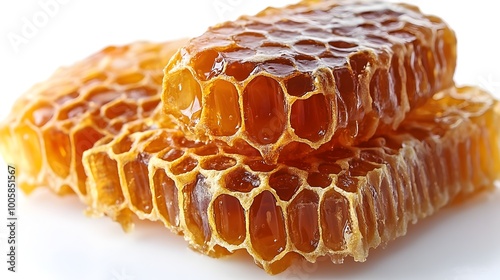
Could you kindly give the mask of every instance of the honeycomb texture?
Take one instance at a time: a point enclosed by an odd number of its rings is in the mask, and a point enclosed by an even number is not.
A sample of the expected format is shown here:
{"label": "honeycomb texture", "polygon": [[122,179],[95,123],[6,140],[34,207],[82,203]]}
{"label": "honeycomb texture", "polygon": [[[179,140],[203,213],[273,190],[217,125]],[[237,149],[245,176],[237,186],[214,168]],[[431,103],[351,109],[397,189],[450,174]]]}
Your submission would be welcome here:
{"label": "honeycomb texture", "polygon": [[337,264],[350,255],[357,261],[364,261],[369,250],[406,233],[408,224],[430,215],[453,200],[493,186],[493,181],[500,178],[500,132],[497,128],[500,116],[500,105],[488,94],[476,88],[451,88],[436,95],[419,108],[410,112],[397,130],[371,139],[359,146],[339,147],[329,151],[313,153],[300,160],[267,164],[256,149],[190,141],[177,129],[161,129],[138,123],[132,124],[110,142],[93,148],[84,153],[84,164],[89,177],[89,190],[92,198],[94,211],[106,213],[129,228],[133,213],[142,219],[160,220],[174,232],[182,233],[193,248],[209,255],[220,256],[239,250],[246,250],[268,273],[277,273],[287,268],[293,260],[302,258],[313,263],[319,256],[328,256]]}
{"label": "honeycomb texture", "polygon": [[245,141],[259,151],[268,163],[276,163],[279,157],[292,154],[298,158],[326,144],[352,146],[369,139],[378,132],[397,128],[409,111],[421,105],[436,92],[452,86],[456,60],[456,39],[453,31],[439,18],[422,14],[418,8],[410,5],[368,1],[335,1],[305,1],[281,9],[269,8],[254,16],[245,16],[235,21],[223,23],[209,29],[180,50],[166,67],[162,96],[164,112],[172,114],[190,140],[218,140],[233,146],[235,141]]}
{"label": "honeycomb texture", "polygon": [[151,116],[160,101],[161,86],[163,74],[162,70],[168,60],[186,40],[180,40],[166,43],[153,43],[139,42],[124,46],[109,47],[69,67],[59,69],[50,79],[33,87],[16,102],[10,115],[0,126],[0,148],[6,162],[22,167],[18,178],[20,188],[29,193],[37,186],[47,186],[61,194],[75,191],[82,199],[86,196],[86,176],[81,161],[82,153],[93,146],[95,142],[103,137],[117,134],[125,123],[138,119],[143,119]]}

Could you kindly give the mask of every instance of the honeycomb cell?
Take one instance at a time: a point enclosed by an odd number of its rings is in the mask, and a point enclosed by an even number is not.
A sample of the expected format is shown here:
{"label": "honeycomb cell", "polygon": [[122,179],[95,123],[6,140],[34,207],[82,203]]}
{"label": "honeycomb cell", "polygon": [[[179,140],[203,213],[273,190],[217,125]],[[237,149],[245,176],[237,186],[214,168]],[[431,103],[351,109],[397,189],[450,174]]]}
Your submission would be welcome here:
{"label": "honeycomb cell", "polygon": [[323,239],[323,241],[327,247],[333,250],[338,251],[346,249],[346,240],[348,239],[348,235],[352,233],[352,227],[349,215],[349,200],[333,190],[326,193],[324,198],[320,207],[321,211],[321,216],[320,216]]}
{"label": "honeycomb cell", "polygon": [[146,213],[150,213],[152,210],[152,196],[149,183],[148,170],[148,161],[147,157],[140,155],[136,160],[128,162],[123,168],[124,172],[125,178],[128,184],[129,194],[131,201],[132,205],[136,207],[140,211]]}
{"label": "honeycomb cell", "polygon": [[317,94],[303,100],[298,100],[293,104],[290,118],[291,126],[294,130],[295,134],[300,137],[314,142],[324,138],[332,124],[331,109],[333,107],[327,98],[321,94]]}
{"label": "honeycomb cell", "polygon": [[58,176],[62,178],[66,178],[70,173],[71,161],[71,142],[69,136],[65,133],[55,128],[51,128],[44,132],[45,153],[47,157],[47,161],[51,168],[54,173]]}
{"label": "honeycomb cell", "polygon": [[207,184],[206,179],[202,174],[198,174],[195,181],[184,188],[183,193],[186,205],[184,211],[187,226],[193,234],[195,239],[198,244],[203,244],[210,240],[212,234],[208,218],[208,214],[207,211],[211,198],[210,186]]}
{"label": "honeycomb cell", "polygon": [[308,39],[310,40],[302,40],[295,43],[294,46],[299,52],[312,55],[316,55],[321,53],[325,51],[326,50],[326,46],[322,43],[315,40],[314,40]]}
{"label": "honeycomb cell", "polygon": [[286,122],[285,114],[286,110],[284,95],[281,86],[273,79],[263,76],[259,76],[252,80],[247,86],[243,95],[244,105],[244,117],[246,128],[250,138],[256,142],[264,145],[276,142],[283,132]]}
{"label": "honeycomb cell", "polygon": [[174,181],[168,177],[163,169],[158,169],[154,174],[153,179],[155,198],[157,206],[161,216],[166,220],[168,225],[171,225],[175,227],[179,226],[179,214],[178,191]]}
{"label": "honeycomb cell", "polygon": [[280,170],[270,176],[269,181],[269,186],[275,190],[280,199],[288,202],[297,191],[301,184],[301,180],[298,175],[294,174],[294,172],[290,170]]}
{"label": "honeycomb cell", "polygon": [[97,105],[97,106],[101,106],[119,98],[123,93],[120,91],[113,90],[103,86],[100,86],[93,89],[87,93],[86,99],[90,102],[91,102]]}
{"label": "honeycomb cell", "polygon": [[260,185],[260,181],[259,177],[246,170],[242,168],[238,168],[233,170],[226,175],[224,187],[229,190],[237,192],[249,192]]}
{"label": "honeycomb cell", "polygon": [[215,170],[222,171],[227,169],[236,165],[237,161],[233,158],[224,156],[219,156],[212,158],[205,161],[201,163],[201,168],[205,169],[206,170]]}
{"label": "honeycomb cell", "polygon": [[186,158],[182,160],[178,163],[176,164],[172,167],[172,171],[174,175],[178,175],[186,173],[191,171],[198,165],[198,161],[195,159],[190,157],[186,157]]}
{"label": "honeycomb cell", "polygon": [[318,168],[321,172],[314,172],[309,174],[307,179],[307,183],[312,187],[316,187],[325,188],[329,186],[332,182],[332,179],[327,175],[330,174],[336,174],[340,172],[341,168],[337,166],[335,168],[333,164],[328,166],[328,168],[324,163],[322,166]]}
{"label": "honeycomb cell", "polygon": [[109,157],[104,151],[99,153],[89,155],[89,169],[94,177],[92,177],[94,184],[93,186],[98,193],[97,202],[106,205],[116,205],[120,204],[125,200],[121,189],[120,178],[119,176],[117,162]]}
{"label": "honeycomb cell", "polygon": [[86,195],[86,188],[85,181],[87,177],[85,173],[84,168],[82,164],[82,156],[85,151],[93,147],[96,142],[104,136],[98,131],[91,127],[83,127],[74,133],[72,141],[74,146],[74,162],[76,170],[76,174],[78,179],[78,183],[77,187],[81,194]]}
{"label": "honeycomb cell", "polygon": [[241,119],[238,98],[238,94],[236,89],[230,82],[219,80],[214,83],[213,90],[207,98],[206,109],[207,107],[206,117],[206,121],[209,128],[214,135],[221,136],[230,136],[236,133],[241,125]]}
{"label": "honeycomb cell", "polygon": [[304,252],[312,252],[317,248],[320,238],[320,232],[318,223],[318,219],[319,197],[314,191],[304,190],[295,197],[288,207],[288,212],[289,230],[291,239],[296,248]]}
{"label": "honeycomb cell", "polygon": [[106,108],[105,113],[104,111],[104,116],[109,119],[116,119],[120,117],[130,118],[136,115],[137,115],[137,105],[126,102],[118,102]]}
{"label": "honeycomb cell", "polygon": [[224,67],[225,61],[223,56],[218,52],[214,50],[207,50],[199,54],[198,54],[194,61],[197,77],[203,81],[205,81],[211,78],[218,76],[222,71]]}
{"label": "honeycomb cell", "polygon": [[298,75],[293,77],[285,81],[285,84],[288,94],[295,96],[300,97],[314,90],[314,83],[312,77],[308,74],[300,74]]}
{"label": "honeycomb cell", "polygon": [[172,75],[170,75],[168,80],[164,83],[163,87],[171,92],[177,92],[169,96],[163,100],[164,104],[169,104],[167,105],[173,109],[166,109],[169,111],[178,110],[183,116],[188,118],[191,122],[196,122],[199,120],[201,113],[200,113],[202,101],[201,88],[199,84],[188,70],[183,71]]}
{"label": "honeycomb cell", "polygon": [[28,117],[31,123],[38,127],[42,127],[43,126],[48,122],[50,121],[54,114],[54,108],[50,104],[44,103],[46,104],[42,103],[40,104],[36,104],[33,109],[28,112]]}
{"label": "honeycomb cell", "polygon": [[116,82],[121,85],[126,85],[135,84],[140,82],[146,77],[141,73],[137,72],[134,72],[130,73],[124,74],[116,78]]}
{"label": "honeycomb cell", "polygon": [[160,158],[163,160],[171,162],[181,157],[184,153],[184,151],[176,149],[167,149],[166,151],[161,154]]}
{"label": "honeycomb cell", "polygon": [[269,261],[284,250],[286,246],[286,233],[282,209],[276,205],[276,200],[270,191],[265,191],[254,198],[252,206],[250,207],[249,216],[249,233],[253,248],[260,257],[265,261]]}
{"label": "honeycomb cell", "polygon": [[214,214],[217,231],[224,240],[230,244],[237,245],[241,244],[244,240],[246,236],[246,231],[245,212],[237,198],[224,194],[215,199],[213,203],[214,207]]}

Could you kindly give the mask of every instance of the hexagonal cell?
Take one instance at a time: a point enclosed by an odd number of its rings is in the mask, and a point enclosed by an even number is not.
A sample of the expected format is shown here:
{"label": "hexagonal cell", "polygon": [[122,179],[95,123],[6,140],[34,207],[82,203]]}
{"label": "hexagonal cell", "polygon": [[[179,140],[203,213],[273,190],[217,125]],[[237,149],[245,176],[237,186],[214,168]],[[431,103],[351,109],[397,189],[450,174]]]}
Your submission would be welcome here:
{"label": "hexagonal cell", "polygon": [[113,151],[115,154],[119,154],[127,152],[131,150],[134,140],[129,137],[128,136],[121,139],[112,146]]}
{"label": "hexagonal cell", "polygon": [[225,182],[224,187],[229,190],[239,192],[250,192],[251,190],[260,186],[260,181],[259,177],[251,173],[240,167],[235,169],[228,173],[225,177]]}
{"label": "hexagonal cell", "polygon": [[152,100],[146,101],[141,104],[142,112],[142,117],[145,118],[149,116],[151,116],[155,109],[159,106],[160,102],[160,99],[154,99],[156,100]]}
{"label": "hexagonal cell", "polygon": [[321,172],[311,172],[313,173],[309,173],[307,180],[308,184],[312,187],[316,187],[325,188],[329,186],[332,182],[332,180],[328,175],[328,174]]}
{"label": "hexagonal cell", "polygon": [[139,154],[136,159],[128,162],[124,165],[123,169],[127,183],[128,188],[131,202],[138,210],[149,214],[152,210],[152,196],[150,188],[148,173],[148,164],[149,158],[143,154]]}
{"label": "hexagonal cell", "polygon": [[172,148],[169,148],[163,152],[160,153],[159,158],[166,161],[171,162],[179,158],[184,155],[184,151]]}
{"label": "hexagonal cell", "polygon": [[105,135],[103,135],[92,127],[82,127],[76,131],[73,135],[72,139],[73,143],[74,150],[74,163],[76,168],[78,181],[78,188],[82,194],[86,195],[86,186],[85,182],[87,177],[82,164],[82,158],[83,152],[93,147],[96,142],[101,139]]}
{"label": "hexagonal cell", "polygon": [[350,176],[345,173],[341,173],[337,178],[336,186],[340,188],[345,191],[353,193],[357,192],[359,185],[359,180],[355,177]]}
{"label": "hexagonal cell", "polygon": [[369,172],[380,166],[379,164],[372,163],[365,161],[362,160],[358,158],[354,158],[349,161],[349,174],[352,176],[364,176]]}
{"label": "hexagonal cell", "polygon": [[26,118],[33,124],[38,127],[41,127],[51,120],[55,112],[54,108],[50,103],[41,101],[35,104],[25,113],[25,118]]}
{"label": "hexagonal cell", "polygon": [[41,136],[28,125],[21,123],[21,124],[13,128],[13,135],[17,138],[12,142],[18,143],[18,145],[21,145],[20,153],[20,159],[22,163],[23,168],[23,172],[27,173],[34,177],[38,175],[41,171],[43,163],[42,147],[40,142]]}
{"label": "hexagonal cell", "polygon": [[249,83],[246,87],[243,94],[244,112],[244,118],[247,132],[252,140],[260,144],[268,144],[276,142],[282,134],[286,124],[286,106],[283,92],[281,86],[273,79],[262,76],[258,76]]}
{"label": "hexagonal cell", "polygon": [[206,81],[210,79],[219,75],[223,70],[226,62],[223,56],[217,51],[209,49],[199,53],[193,59],[193,67],[195,70],[198,78],[203,81]]}
{"label": "hexagonal cell", "polygon": [[269,181],[269,186],[274,189],[281,200],[286,201],[290,200],[297,191],[301,185],[301,180],[298,175],[294,174],[292,170],[285,169],[281,169],[270,176]]}
{"label": "hexagonal cell", "polygon": [[88,101],[91,102],[95,103],[97,106],[101,106],[119,98],[123,93],[120,91],[118,91],[105,87],[100,86],[95,88],[88,92],[84,98]]}
{"label": "hexagonal cell", "polygon": [[89,111],[89,106],[85,103],[74,103],[60,110],[57,119],[59,120],[76,119],[77,117],[82,115]]}
{"label": "hexagonal cell", "polygon": [[197,160],[190,157],[186,157],[180,162],[176,164],[171,167],[171,171],[174,175],[178,175],[186,173],[191,171],[198,165],[198,161]]}
{"label": "hexagonal cell", "polygon": [[318,222],[318,216],[319,198],[317,194],[309,190],[304,190],[295,197],[288,207],[288,218],[290,237],[296,248],[304,252],[311,252],[315,250],[319,242],[320,236],[320,232]]}
{"label": "hexagonal cell", "polygon": [[170,74],[166,77],[164,82],[163,99],[164,107],[167,113],[172,113],[175,115],[181,114],[194,121],[199,120],[202,101],[202,89],[189,70],[184,69],[184,70]]}
{"label": "hexagonal cell", "polygon": [[320,216],[323,241],[327,247],[335,251],[340,251],[345,249],[347,235],[351,233],[352,227],[349,212],[349,201],[341,195],[333,190],[326,193],[320,207]]}
{"label": "hexagonal cell", "polygon": [[325,51],[319,55],[320,61],[325,65],[330,68],[334,69],[339,67],[345,65],[346,61],[346,60],[345,56],[340,54],[336,54],[331,51]]}
{"label": "hexagonal cell", "polygon": [[97,200],[100,204],[112,206],[121,204],[125,200],[121,188],[120,179],[117,166],[118,166],[117,162],[109,157],[104,151],[99,153],[90,153],[88,157],[88,161],[92,176],[99,176],[93,178],[94,180],[97,193]]}
{"label": "hexagonal cell", "polygon": [[245,212],[237,198],[226,194],[223,194],[216,198],[213,204],[215,223],[217,231],[221,237],[223,239],[230,244],[237,245],[241,244],[244,240],[246,236],[246,225]]}
{"label": "hexagonal cell", "polygon": [[314,82],[314,81],[310,74],[306,73],[302,73],[285,80],[285,86],[288,94],[294,96],[300,97],[304,95],[309,92],[313,91],[315,89]]}
{"label": "hexagonal cell", "polygon": [[243,47],[252,48],[256,48],[260,46],[262,42],[266,39],[266,36],[261,33],[253,32],[243,32],[232,36],[233,40],[240,46]]}
{"label": "hexagonal cell", "polygon": [[265,191],[254,198],[253,204],[251,205],[249,213],[249,228],[250,238],[252,246],[259,256],[265,261],[269,261],[284,250],[286,246],[286,231],[282,209],[276,204],[276,200],[270,191]]}
{"label": "hexagonal cell", "polygon": [[295,52],[291,50],[289,46],[285,44],[274,42],[263,42],[261,46],[258,49],[258,54],[261,55],[267,55],[272,57],[276,57],[279,53],[280,54],[282,55],[286,53],[291,54],[295,53]]}
{"label": "hexagonal cell", "polygon": [[146,153],[150,153],[150,154],[159,152],[168,147],[172,144],[170,139],[169,139],[167,134],[161,134],[149,139],[149,143],[146,144],[144,148],[144,152]]}
{"label": "hexagonal cell", "polygon": [[59,105],[62,106],[74,100],[79,97],[79,93],[76,91],[69,93],[61,96],[54,101]]}
{"label": "hexagonal cell", "polygon": [[324,174],[338,174],[342,171],[342,167],[335,163],[323,163],[318,166],[319,173],[320,172]]}
{"label": "hexagonal cell", "polygon": [[62,178],[66,178],[69,175],[71,163],[71,144],[68,134],[56,128],[50,128],[43,132],[43,136],[45,147],[46,158],[49,165],[52,171],[56,174]]}
{"label": "hexagonal cell", "polygon": [[212,83],[209,93],[206,98],[205,116],[208,127],[212,134],[218,136],[229,136],[235,134],[241,125],[241,118],[238,97],[238,90],[230,83],[223,80],[217,80]]}
{"label": "hexagonal cell", "polygon": [[206,170],[215,170],[222,171],[234,166],[237,163],[235,159],[230,157],[224,156],[217,156],[203,160],[200,167]]}
{"label": "hexagonal cell", "polygon": [[115,78],[115,82],[121,85],[127,85],[134,84],[138,83],[144,79],[144,75],[139,72],[131,72],[133,73],[129,73],[123,74]]}
{"label": "hexagonal cell", "polygon": [[334,106],[323,94],[316,94],[305,100],[297,100],[293,103],[290,120],[292,128],[294,129],[295,134],[301,138],[310,140],[314,142],[323,139],[332,124],[332,113],[331,111]]}
{"label": "hexagonal cell", "polygon": [[106,74],[107,73],[99,72],[92,72],[84,76],[86,77],[82,79],[82,83],[86,84],[84,85],[97,84],[103,84],[104,81],[108,78]]}
{"label": "hexagonal cell", "polygon": [[264,160],[251,160],[244,163],[248,166],[248,167],[254,171],[261,172],[269,172],[275,169],[276,167],[276,165],[267,164]]}
{"label": "hexagonal cell", "polygon": [[211,199],[210,187],[206,181],[206,179],[203,175],[199,174],[196,177],[196,181],[185,186],[183,190],[184,202],[185,202],[184,211],[187,228],[193,233],[195,242],[202,245],[211,238],[211,230],[208,218],[207,210]]}
{"label": "hexagonal cell", "polygon": [[267,60],[263,63],[262,63],[258,66],[261,70],[266,72],[272,75],[272,76],[281,77],[286,77],[296,72],[295,65],[292,61],[286,58],[281,57],[273,59]]}
{"label": "hexagonal cell", "polygon": [[353,72],[355,78],[356,77],[365,72],[366,68],[370,65],[374,65],[373,59],[368,51],[361,51],[353,54],[349,56],[349,64]]}
{"label": "hexagonal cell", "polygon": [[142,98],[145,98],[159,95],[160,91],[159,88],[153,88],[146,86],[139,86],[141,87],[136,87],[128,89],[124,92],[127,97],[133,100],[138,100]]}
{"label": "hexagonal cell", "polygon": [[373,106],[376,111],[378,115],[383,116],[382,121],[387,117],[392,117],[397,109],[397,100],[394,92],[390,92],[389,75],[387,70],[377,69],[371,79],[370,84],[370,95],[373,101]]}
{"label": "hexagonal cell", "polygon": [[353,150],[346,147],[335,147],[328,151],[322,153],[318,155],[318,157],[324,160],[328,163],[334,163],[339,160],[343,160],[355,157],[357,155],[356,154]]}
{"label": "hexagonal cell", "polygon": [[299,54],[294,56],[295,61],[298,71],[302,73],[307,72],[312,72],[317,69],[320,65],[320,63],[319,59],[313,56],[303,54]]}
{"label": "hexagonal cell", "polygon": [[153,179],[154,188],[155,192],[155,196],[156,204],[160,213],[169,224],[173,226],[179,226],[178,191],[174,181],[168,177],[163,169],[157,169],[154,174]]}
{"label": "hexagonal cell", "polygon": [[104,114],[106,118],[110,119],[114,119],[119,117],[130,118],[137,115],[137,111],[138,107],[137,105],[129,102],[123,101],[119,102],[117,102],[114,104],[106,108]]}
{"label": "hexagonal cell", "polygon": [[208,144],[194,149],[193,153],[197,155],[204,156],[215,155],[219,153],[219,149],[216,145],[210,144]]}
{"label": "hexagonal cell", "polygon": [[333,40],[328,43],[330,47],[331,47],[337,50],[342,50],[351,51],[358,46],[357,44],[350,42],[345,41],[347,40]]}
{"label": "hexagonal cell", "polygon": [[300,52],[311,55],[317,55],[325,51],[326,47],[324,43],[318,41],[312,40],[308,39],[310,40],[301,40],[297,42],[294,44],[294,48],[298,50]]}
{"label": "hexagonal cell", "polygon": [[236,61],[228,63],[228,64],[226,68],[226,75],[234,77],[237,81],[242,81],[248,78],[256,68],[256,64],[252,62],[245,62]]}

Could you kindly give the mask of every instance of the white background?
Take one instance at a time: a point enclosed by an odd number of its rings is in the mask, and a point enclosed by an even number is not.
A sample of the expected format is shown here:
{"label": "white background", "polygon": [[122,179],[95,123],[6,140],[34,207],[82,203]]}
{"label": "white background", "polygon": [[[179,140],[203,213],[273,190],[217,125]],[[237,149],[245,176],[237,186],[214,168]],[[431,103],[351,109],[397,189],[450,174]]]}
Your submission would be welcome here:
{"label": "white background", "polygon": [[[84,206],[74,197],[58,197],[42,188],[28,197],[20,194],[18,209],[19,220],[18,237],[18,274],[7,273],[6,249],[6,165],[1,161],[0,170],[0,279],[91,279],[120,280],[193,278],[214,279],[422,279],[500,279],[500,191],[477,197],[462,205],[450,207],[410,228],[406,236],[393,242],[386,248],[372,251],[366,263],[356,263],[349,261],[343,265],[334,265],[325,260],[313,264],[303,264],[272,278],[256,267],[248,256],[242,253],[218,261],[187,249],[185,241],[157,224],[139,223],[131,234],[125,234],[118,225],[106,218],[93,219],[83,216]],[[57,10],[44,23],[40,2],[45,3],[51,0],[0,1],[0,118],[5,118],[15,98],[35,83],[46,79],[58,66],[71,64],[108,45],[123,44],[136,40],[158,41],[199,35],[207,26],[245,14],[252,14],[269,5],[278,6],[294,2],[289,0],[216,0],[196,1],[192,0],[172,1],[93,1],[61,0]],[[460,84],[477,84],[500,96],[499,39],[500,16],[492,1],[483,0],[467,1],[455,1],[407,0],[420,6],[426,12],[441,16],[457,31],[459,57],[456,81]],[[14,34],[20,35],[26,20],[33,22],[37,15],[40,27],[21,45],[12,44],[9,39]]]}

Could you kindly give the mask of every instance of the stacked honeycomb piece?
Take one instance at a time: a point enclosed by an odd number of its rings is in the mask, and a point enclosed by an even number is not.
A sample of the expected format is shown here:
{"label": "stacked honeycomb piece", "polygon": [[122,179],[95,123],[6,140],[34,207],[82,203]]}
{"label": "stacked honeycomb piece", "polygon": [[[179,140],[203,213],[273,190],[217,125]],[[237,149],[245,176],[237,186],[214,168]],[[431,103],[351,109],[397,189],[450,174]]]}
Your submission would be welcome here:
{"label": "stacked honeycomb piece", "polygon": [[283,9],[268,9],[252,17],[245,17],[213,27],[181,49],[167,67],[162,96],[164,111],[175,116],[187,137],[193,140],[219,140],[231,144],[241,140],[260,151],[267,162],[275,163],[280,156],[305,154],[325,144],[351,146],[370,139],[375,133],[395,129],[411,109],[419,106],[435,93],[452,86],[456,60],[456,40],[453,31],[439,18],[422,14],[416,7],[375,2],[370,3],[347,1],[343,5],[337,1],[319,1],[319,3],[305,3]]}
{"label": "stacked honeycomb piece", "polygon": [[48,186],[57,193],[75,192],[84,200],[86,196],[86,177],[81,160],[83,152],[91,147],[103,137],[116,135],[121,129],[123,125],[131,121],[151,117],[160,100],[162,77],[162,69],[169,59],[181,45],[186,44],[186,39],[161,44],[141,42],[119,47],[109,47],[72,66],[60,69],[48,80],[33,87],[16,102],[11,114],[0,124],[0,149],[6,161],[22,167],[19,171],[19,186],[28,193],[38,186]]}
{"label": "stacked honeycomb piece", "polygon": [[410,112],[398,130],[373,138],[359,146],[339,147],[302,158],[273,164],[266,164],[260,153],[252,149],[238,149],[222,144],[189,141],[176,129],[159,129],[137,124],[131,126],[109,143],[91,149],[85,153],[84,160],[92,192],[93,209],[103,212],[129,227],[133,212],[143,219],[160,220],[174,232],[182,233],[193,248],[208,255],[219,256],[241,249],[247,250],[259,265],[271,273],[277,273],[287,268],[292,260],[302,258],[312,262],[321,256],[330,256],[333,262],[340,263],[346,255],[363,262],[370,249],[405,234],[408,224],[429,215],[458,197],[465,197],[481,190],[492,188],[495,180],[500,178],[500,134],[496,128],[500,118],[500,106],[489,94],[476,88],[451,88],[437,94],[421,107]]}
{"label": "stacked honeycomb piece", "polygon": [[[108,216],[130,229],[134,217],[161,222],[172,231],[183,235],[192,248],[215,258],[245,249],[268,273],[280,273],[298,259],[314,262],[319,257],[328,256],[337,264],[349,255],[357,261],[365,261],[369,250],[405,234],[409,223],[414,223],[453,201],[492,187],[500,175],[500,132],[495,128],[500,119],[500,104],[487,93],[475,87],[455,88],[453,81],[456,59],[456,41],[454,33],[441,19],[423,14],[414,6],[379,2],[306,1],[279,9],[269,8],[256,15],[217,25],[198,38],[161,44],[137,43],[123,47],[109,48],[69,68],[61,70],[48,81],[35,87],[18,101],[7,121],[0,126],[1,150],[6,160],[19,166],[21,187],[28,192],[38,185],[46,185],[61,194],[73,189],[89,207],[89,213]],[[165,64],[163,83],[161,70]]]}

